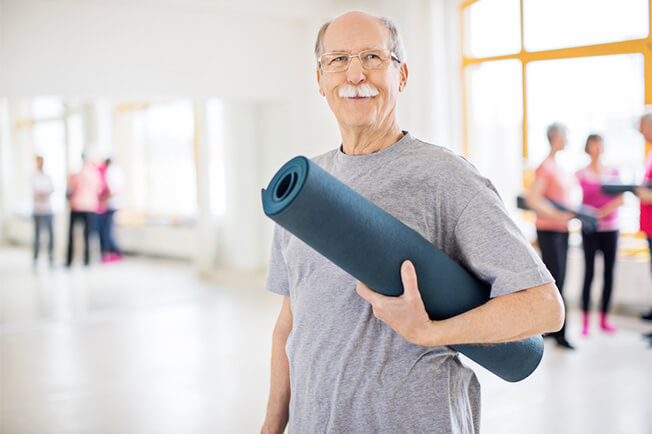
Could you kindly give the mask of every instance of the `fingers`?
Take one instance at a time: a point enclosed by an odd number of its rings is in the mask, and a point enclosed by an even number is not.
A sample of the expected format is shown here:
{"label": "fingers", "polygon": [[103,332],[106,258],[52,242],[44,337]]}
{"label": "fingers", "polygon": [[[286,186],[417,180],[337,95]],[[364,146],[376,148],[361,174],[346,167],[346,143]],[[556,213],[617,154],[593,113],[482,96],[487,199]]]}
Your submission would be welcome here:
{"label": "fingers", "polygon": [[387,297],[374,291],[369,288],[362,282],[358,281],[356,291],[360,297],[367,301],[371,305],[372,311],[375,317],[383,321],[383,299],[387,298]]}
{"label": "fingers", "polygon": [[420,296],[418,286],[417,275],[414,266],[411,261],[407,260],[402,263],[401,270],[401,278],[403,285],[404,290],[404,294],[409,297]]}
{"label": "fingers", "polygon": [[358,280],[356,288],[356,291],[360,297],[361,297],[373,305],[381,295],[376,292],[372,290],[363,283]]}

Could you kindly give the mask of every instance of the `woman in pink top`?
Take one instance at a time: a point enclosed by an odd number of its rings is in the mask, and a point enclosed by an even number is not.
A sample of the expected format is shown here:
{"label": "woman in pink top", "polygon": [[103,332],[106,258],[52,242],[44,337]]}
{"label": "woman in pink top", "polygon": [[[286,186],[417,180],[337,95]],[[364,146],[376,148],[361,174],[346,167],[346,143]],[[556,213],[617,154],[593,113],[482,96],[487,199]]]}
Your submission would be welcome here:
{"label": "woman in pink top", "polygon": [[[534,182],[527,199],[527,204],[537,213],[536,222],[538,244],[541,252],[542,260],[551,273],[561,294],[562,294],[566,271],[568,244],[568,221],[574,217],[573,213],[557,209],[551,202],[552,201],[564,206],[570,206],[570,194],[576,183],[575,179],[560,168],[555,161],[555,155],[566,147],[566,130],[563,125],[555,123],[548,127],[547,135],[551,148],[550,153],[537,169]],[[571,350],[575,348],[565,338],[565,323],[559,331],[546,335],[554,338],[560,347]]]}
{"label": "woman in pink top", "polygon": [[618,234],[618,215],[617,208],[623,204],[622,194],[616,197],[603,194],[600,190],[601,183],[618,181],[618,174],[617,170],[603,166],[600,158],[604,149],[604,145],[602,137],[596,134],[590,134],[587,139],[585,149],[586,153],[591,157],[591,163],[576,173],[583,192],[583,204],[596,208],[599,220],[597,231],[591,232],[582,231],[585,265],[585,272],[582,297],[583,319],[582,335],[588,335],[589,311],[591,285],[593,280],[595,256],[598,250],[602,251],[604,262],[604,274],[601,307],[600,325],[603,330],[609,333],[615,332],[616,328],[609,324],[607,319],[613,284],[613,274],[617,250]]}
{"label": "woman in pink top", "polygon": [[[640,230],[645,233],[647,239],[650,252],[652,252],[652,188],[640,187],[636,189],[636,194],[640,201]],[[648,112],[641,116],[640,121],[640,126],[639,130],[647,143],[652,143],[652,112]],[[649,185],[652,181],[652,154],[646,159],[646,169],[643,183]],[[652,321],[652,309],[647,313],[641,315],[641,319]],[[652,345],[652,333],[648,333],[646,337],[650,338],[650,345]]]}
{"label": "woman in pink top", "polygon": [[82,169],[77,173],[70,175],[68,182],[67,196],[69,200],[70,212],[67,257],[66,266],[70,268],[73,257],[73,241],[74,226],[78,223],[83,224],[84,230],[84,264],[88,266],[90,261],[89,244],[89,238],[95,227],[95,213],[99,205],[99,196],[102,187],[99,173],[96,167],[83,156],[82,157],[84,161]]}

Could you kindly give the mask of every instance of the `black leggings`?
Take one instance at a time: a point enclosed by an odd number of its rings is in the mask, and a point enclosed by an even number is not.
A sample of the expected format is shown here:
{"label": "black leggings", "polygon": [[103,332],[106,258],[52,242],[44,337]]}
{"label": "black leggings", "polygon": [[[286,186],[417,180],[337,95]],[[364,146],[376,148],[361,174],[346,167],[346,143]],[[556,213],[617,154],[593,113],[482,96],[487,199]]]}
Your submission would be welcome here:
{"label": "black leggings", "polygon": [[70,266],[73,258],[73,247],[74,241],[73,239],[74,227],[77,222],[81,222],[83,224],[84,232],[84,264],[89,266],[90,259],[89,246],[91,233],[94,231],[95,212],[71,211],[70,216],[69,224],[68,245],[66,266]]}
{"label": "black leggings", "polygon": [[618,231],[599,231],[601,232],[585,233],[582,234],[585,263],[585,272],[582,297],[582,307],[584,312],[589,312],[591,287],[594,275],[594,271],[595,255],[598,250],[603,253],[604,265],[604,269],[603,288],[601,304],[601,313],[608,313],[612,290],[618,238]]}
{"label": "black leggings", "polygon": [[[563,300],[563,288],[566,272],[569,232],[537,230],[537,234],[538,242],[541,253],[542,260],[554,278],[558,289]],[[560,330],[549,334],[558,339],[562,338],[565,339],[565,330],[566,320]]]}

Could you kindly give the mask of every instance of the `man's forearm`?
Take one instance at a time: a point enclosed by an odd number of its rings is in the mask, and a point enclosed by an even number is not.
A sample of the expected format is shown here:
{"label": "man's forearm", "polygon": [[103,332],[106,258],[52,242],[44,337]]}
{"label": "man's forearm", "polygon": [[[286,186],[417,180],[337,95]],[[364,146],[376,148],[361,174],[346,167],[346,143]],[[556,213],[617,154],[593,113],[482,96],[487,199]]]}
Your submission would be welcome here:
{"label": "man's forearm", "polygon": [[464,344],[489,344],[513,341],[542,333],[559,330],[562,326],[565,313],[563,303],[556,288],[552,283],[494,298],[482,305],[467,312],[445,320],[432,322],[430,327],[424,334],[422,345],[427,346],[455,345]]}
{"label": "man's forearm", "polygon": [[[282,310],[273,333],[272,348],[270,386],[270,392],[265,421],[261,432],[264,434],[282,433],[287,425],[289,414],[290,388],[289,364],[285,350],[287,339],[292,327],[291,314],[284,314]],[[286,299],[283,310],[289,309],[289,301]]]}

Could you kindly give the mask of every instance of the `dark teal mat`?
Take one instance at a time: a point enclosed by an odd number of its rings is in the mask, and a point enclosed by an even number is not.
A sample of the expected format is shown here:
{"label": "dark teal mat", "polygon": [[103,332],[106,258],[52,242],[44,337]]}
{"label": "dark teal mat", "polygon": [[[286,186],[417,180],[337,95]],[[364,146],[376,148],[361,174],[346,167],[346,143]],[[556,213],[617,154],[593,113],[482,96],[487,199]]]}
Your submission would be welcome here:
{"label": "dark teal mat", "polygon": [[[481,305],[489,300],[489,286],[477,279],[416,232],[357,193],[305,157],[296,157],[284,165],[274,176],[267,189],[262,192],[263,207],[267,216],[344,270],[377,292],[390,296],[400,296],[403,291],[399,267],[406,258],[414,263],[423,300],[430,318],[440,320],[462,313]],[[457,345],[452,347],[505,380],[513,382],[523,380],[536,369],[543,355],[543,341],[540,335],[519,341],[490,345]]]}

